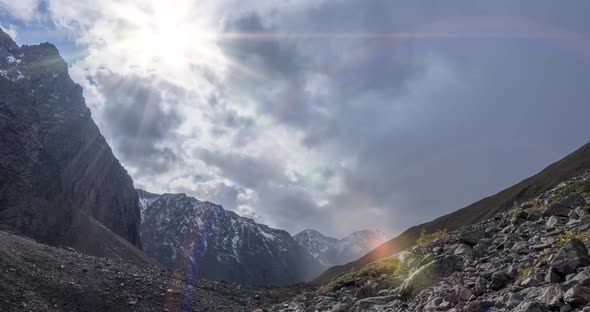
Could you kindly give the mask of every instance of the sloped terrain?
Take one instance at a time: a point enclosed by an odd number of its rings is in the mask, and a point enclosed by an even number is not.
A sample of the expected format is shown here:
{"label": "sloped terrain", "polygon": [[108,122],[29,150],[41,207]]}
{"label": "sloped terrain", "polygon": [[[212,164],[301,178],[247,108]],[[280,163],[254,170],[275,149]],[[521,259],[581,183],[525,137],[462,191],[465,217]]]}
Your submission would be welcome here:
{"label": "sloped terrain", "polygon": [[284,303],[273,306],[271,311],[393,311],[451,311],[492,312],[509,311],[530,312],[567,311],[590,311],[590,197],[590,171],[565,182],[533,199],[489,219],[452,232],[438,231],[421,235],[420,244],[397,255],[383,258],[367,265],[360,269],[341,276],[316,291],[308,292]]}
{"label": "sloped terrain", "polygon": [[298,292],[305,286],[295,286],[291,288],[257,289],[226,283],[218,283],[196,279],[187,272],[172,272],[158,267],[120,260],[92,257],[70,250],[60,249],[37,243],[30,239],[0,231],[0,311],[7,312],[60,312],[83,311],[88,312],[125,311],[253,311],[258,307],[289,298],[293,294]]}
{"label": "sloped terrain", "polygon": [[489,219],[498,213],[512,208],[515,202],[520,203],[531,199],[551,189],[561,182],[581,174],[586,170],[590,169],[590,143],[589,143],[562,159],[549,166],[539,173],[525,180],[492,196],[488,197],[455,212],[441,217],[429,222],[409,228],[400,235],[385,243],[356,261],[340,266],[333,267],[320,275],[315,281],[320,284],[325,283],[346,272],[360,268],[373,261],[393,254],[409,247],[415,243],[422,231],[431,232],[442,230],[452,231],[468,225]]}
{"label": "sloped terrain", "polygon": [[200,201],[184,194],[168,194],[158,195],[139,190],[143,218],[141,232],[145,253],[159,260],[166,267],[173,268],[190,266],[196,276],[214,280],[224,280],[250,285],[283,285],[310,280],[319,274],[323,268],[307,251],[300,247],[286,231],[274,229],[262,224],[258,224],[251,219],[241,217],[233,212],[224,210],[221,206],[208,202]]}
{"label": "sloped terrain", "polygon": [[[141,245],[139,234],[140,215],[137,195],[134,189],[132,180],[116,158],[92,119],[90,111],[84,101],[81,87],[71,80],[66,64],[55,47],[49,43],[18,47],[8,35],[0,30],[0,147],[0,228],[28,236],[52,245],[75,245],[80,251],[99,256],[111,254],[107,249],[108,244],[98,241],[106,236],[118,235],[130,244],[120,244],[116,256],[138,259],[136,255]],[[112,242],[119,237],[109,237]],[[104,235],[92,235],[100,231]],[[102,226],[110,231],[101,231]]]}

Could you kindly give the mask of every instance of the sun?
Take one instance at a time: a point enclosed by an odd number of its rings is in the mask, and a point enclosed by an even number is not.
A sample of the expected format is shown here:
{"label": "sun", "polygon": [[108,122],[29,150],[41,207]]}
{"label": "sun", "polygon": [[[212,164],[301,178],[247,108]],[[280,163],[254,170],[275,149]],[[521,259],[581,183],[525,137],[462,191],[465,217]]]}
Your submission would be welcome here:
{"label": "sun", "polygon": [[224,58],[222,53],[216,43],[217,35],[205,14],[199,14],[199,8],[195,7],[194,1],[185,1],[179,0],[173,4],[162,1],[153,1],[140,8],[128,8],[126,13],[129,23],[126,28],[121,45],[124,52],[128,54],[131,63],[149,70],[161,72],[177,72],[200,66],[222,66]]}

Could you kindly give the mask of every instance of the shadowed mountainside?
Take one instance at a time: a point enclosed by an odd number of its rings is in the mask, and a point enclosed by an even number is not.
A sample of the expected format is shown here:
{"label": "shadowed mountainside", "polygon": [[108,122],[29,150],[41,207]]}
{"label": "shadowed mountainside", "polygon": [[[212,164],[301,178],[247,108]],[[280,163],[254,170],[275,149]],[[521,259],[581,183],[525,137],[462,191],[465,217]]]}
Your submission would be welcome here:
{"label": "shadowed mountainside", "polygon": [[81,87],[70,78],[67,65],[60,55],[56,47],[48,43],[19,47],[7,34],[0,30],[0,147],[0,230],[6,230],[28,236],[51,245],[67,245],[87,254],[145,261],[149,261],[142,253],[139,233],[140,215],[138,200],[131,178],[113,154],[109,146],[91,117],[91,113],[84,100]]}

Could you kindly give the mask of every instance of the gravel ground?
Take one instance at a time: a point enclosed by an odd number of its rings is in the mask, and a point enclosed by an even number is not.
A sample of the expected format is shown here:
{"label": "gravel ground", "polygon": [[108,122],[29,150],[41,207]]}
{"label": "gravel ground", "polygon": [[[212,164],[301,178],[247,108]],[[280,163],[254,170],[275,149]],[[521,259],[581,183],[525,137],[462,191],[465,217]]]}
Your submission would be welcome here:
{"label": "gravel ground", "polygon": [[254,288],[228,283],[199,280],[191,281],[187,274],[166,270],[156,266],[148,266],[119,260],[87,256],[74,251],[56,248],[40,244],[30,239],[0,231],[0,312],[20,311],[69,312],[128,311],[253,311],[288,299],[311,287],[306,285],[298,285],[282,288]]}

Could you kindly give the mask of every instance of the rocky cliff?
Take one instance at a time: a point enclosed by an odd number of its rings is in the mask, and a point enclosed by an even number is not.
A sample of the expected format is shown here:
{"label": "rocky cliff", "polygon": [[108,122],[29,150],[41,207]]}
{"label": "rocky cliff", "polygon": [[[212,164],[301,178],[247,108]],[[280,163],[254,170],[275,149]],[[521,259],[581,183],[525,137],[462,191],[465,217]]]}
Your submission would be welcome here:
{"label": "rocky cliff", "polygon": [[0,229],[26,235],[52,245],[67,245],[92,255],[141,259],[139,230],[140,214],[137,195],[134,189],[132,180],[116,158],[94,122],[84,100],[81,87],[71,80],[67,66],[55,47],[49,43],[18,47],[9,36],[0,30],[0,147]]}

